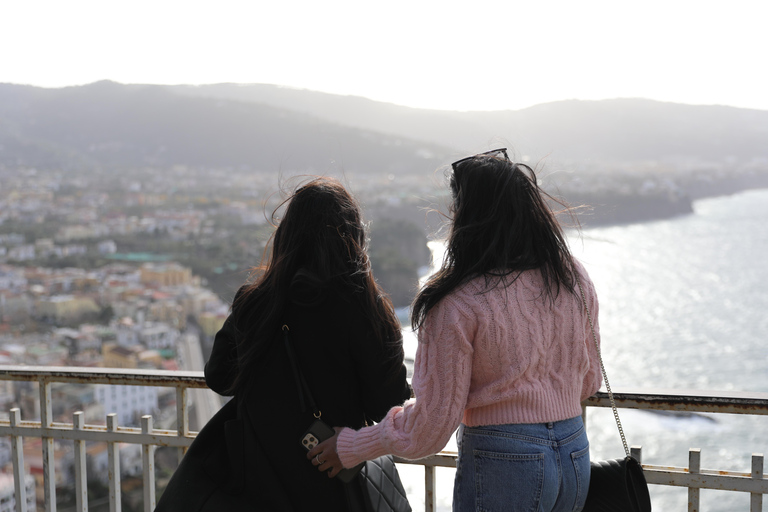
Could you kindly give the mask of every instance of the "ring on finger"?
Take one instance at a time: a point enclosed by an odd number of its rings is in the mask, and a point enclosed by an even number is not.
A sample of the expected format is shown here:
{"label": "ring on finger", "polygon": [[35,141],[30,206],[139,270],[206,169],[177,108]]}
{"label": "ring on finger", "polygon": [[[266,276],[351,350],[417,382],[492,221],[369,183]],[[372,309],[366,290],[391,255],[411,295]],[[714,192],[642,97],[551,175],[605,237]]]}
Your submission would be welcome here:
{"label": "ring on finger", "polygon": [[322,463],[325,461],[321,461],[319,458],[319,455],[318,453],[315,457],[316,462],[317,460],[318,465],[324,464]]}

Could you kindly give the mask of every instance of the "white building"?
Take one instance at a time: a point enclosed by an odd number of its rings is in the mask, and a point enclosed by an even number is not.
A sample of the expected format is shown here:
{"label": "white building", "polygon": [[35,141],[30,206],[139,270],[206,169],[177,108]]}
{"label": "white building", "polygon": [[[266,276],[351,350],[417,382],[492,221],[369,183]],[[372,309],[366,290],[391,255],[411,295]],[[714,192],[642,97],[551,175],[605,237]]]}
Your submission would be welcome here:
{"label": "white building", "polygon": [[21,291],[25,290],[27,286],[27,281],[22,268],[13,267],[5,265],[1,265],[0,268],[0,290]]}
{"label": "white building", "polygon": [[106,240],[98,243],[97,248],[99,254],[112,254],[116,253],[117,249],[116,243],[112,240]]}
{"label": "white building", "polygon": [[[14,482],[14,478],[12,474],[0,473],[0,512],[16,512],[16,500]],[[25,475],[25,481],[26,503],[26,510],[32,511],[36,510],[35,481],[31,475]]]}
{"label": "white building", "polygon": [[95,399],[104,409],[104,414],[116,413],[119,426],[139,425],[141,415],[151,414],[158,409],[157,387],[121,385],[97,385],[95,391]]}
{"label": "white building", "polygon": [[[96,443],[91,445],[86,449],[87,457],[87,469],[89,478],[96,479],[104,484],[108,484],[108,472],[109,472],[107,447],[106,443]],[[119,443],[118,446],[120,461],[120,472],[122,478],[139,476],[143,473],[142,456],[142,445],[123,443]]]}
{"label": "white building", "polygon": [[34,260],[36,256],[35,249],[35,245],[25,244],[27,245],[22,245],[11,248],[8,252],[8,259],[18,261]]}
{"label": "white building", "polygon": [[168,349],[175,349],[180,335],[178,330],[165,323],[151,323],[147,322],[143,327],[141,327],[138,334],[140,342],[146,347],[153,350]]}
{"label": "white building", "polygon": [[9,437],[2,437],[0,440],[0,467],[4,467],[11,462],[12,458],[12,449],[11,442]]}
{"label": "white building", "polygon": [[[124,347],[132,347],[140,344],[150,350],[175,349],[180,336],[179,330],[163,322],[143,322],[144,312],[140,310],[136,312],[138,319],[136,323],[130,320],[122,320],[115,324],[115,331],[117,344]],[[125,313],[125,309],[121,309],[120,313]]]}

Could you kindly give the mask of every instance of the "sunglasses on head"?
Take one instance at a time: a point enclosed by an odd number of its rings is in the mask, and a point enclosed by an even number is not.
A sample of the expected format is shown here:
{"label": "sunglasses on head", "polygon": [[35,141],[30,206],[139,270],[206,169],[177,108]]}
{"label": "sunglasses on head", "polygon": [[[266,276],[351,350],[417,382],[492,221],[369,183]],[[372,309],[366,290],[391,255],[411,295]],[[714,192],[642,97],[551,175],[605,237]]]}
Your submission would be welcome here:
{"label": "sunglasses on head", "polygon": [[500,148],[463,158],[452,163],[452,169],[456,172],[457,166],[467,161],[472,160],[479,157],[500,157],[502,154],[505,160],[510,161],[507,152],[507,148]]}

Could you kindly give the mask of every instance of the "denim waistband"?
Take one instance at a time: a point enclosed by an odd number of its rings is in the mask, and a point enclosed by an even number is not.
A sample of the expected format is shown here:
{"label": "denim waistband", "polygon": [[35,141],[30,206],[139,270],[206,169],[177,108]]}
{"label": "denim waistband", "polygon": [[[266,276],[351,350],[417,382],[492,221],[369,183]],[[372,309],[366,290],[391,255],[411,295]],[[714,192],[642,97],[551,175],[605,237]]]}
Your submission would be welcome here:
{"label": "denim waistband", "polygon": [[567,419],[553,422],[530,424],[513,424],[489,425],[469,427],[462,424],[463,431],[467,434],[522,438],[559,444],[566,443],[584,433],[584,425],[581,415]]}

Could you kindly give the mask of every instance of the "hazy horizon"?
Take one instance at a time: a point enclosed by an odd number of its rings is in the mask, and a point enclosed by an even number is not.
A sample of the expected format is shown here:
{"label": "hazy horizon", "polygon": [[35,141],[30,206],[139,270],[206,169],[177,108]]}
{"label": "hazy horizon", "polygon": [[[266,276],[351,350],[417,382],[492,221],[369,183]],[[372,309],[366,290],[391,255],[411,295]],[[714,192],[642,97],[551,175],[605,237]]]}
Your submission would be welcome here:
{"label": "hazy horizon", "polygon": [[142,0],[123,2],[30,0],[7,5],[0,40],[2,63],[0,82],[52,87],[87,84],[106,79],[128,84],[272,84],[333,94],[357,96],[408,107],[457,111],[514,110],[565,99],[593,100],[619,98],[639,98],[694,105],[719,105],[767,110],[768,75],[762,71],[762,50],[768,46],[768,34],[763,27],[768,4],[737,0],[724,7],[721,2],[682,0],[673,3],[658,0],[620,3],[598,0],[585,5],[559,0],[522,4],[480,0],[468,8],[431,0],[415,3],[398,0],[380,7],[344,0],[263,4],[230,0],[223,0],[214,7],[170,0],[159,3]]}
{"label": "hazy horizon", "polygon": [[768,106],[763,108],[734,106],[720,103],[694,103],[682,101],[669,101],[643,97],[612,97],[584,99],[580,98],[569,98],[555,99],[516,108],[502,109],[482,109],[470,110],[421,107],[401,104],[356,94],[347,94],[317,90],[304,87],[270,83],[220,82],[201,83],[197,84],[181,83],[122,82],[108,78],[104,78],[90,82],[53,86],[49,86],[15,82],[0,82],[12,85],[27,86],[45,89],[62,89],[72,87],[82,87],[91,85],[101,82],[112,82],[122,85],[133,86],[154,85],[174,87],[178,86],[201,87],[221,85],[252,86],[267,86],[285,89],[325,94],[336,96],[359,98],[379,103],[384,103],[406,108],[454,112],[493,112],[507,110],[522,110],[539,105],[571,101],[595,102],[615,100],[645,100],[663,103],[672,103],[693,106],[719,106],[752,110],[768,110]]}

